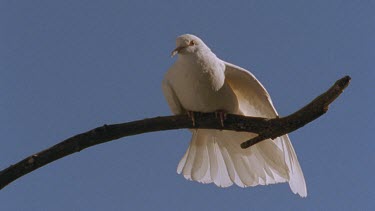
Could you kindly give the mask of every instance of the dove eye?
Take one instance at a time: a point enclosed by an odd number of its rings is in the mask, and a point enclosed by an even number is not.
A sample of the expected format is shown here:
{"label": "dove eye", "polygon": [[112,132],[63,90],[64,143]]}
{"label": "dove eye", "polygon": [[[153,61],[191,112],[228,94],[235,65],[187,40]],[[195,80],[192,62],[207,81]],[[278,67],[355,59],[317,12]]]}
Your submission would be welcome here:
{"label": "dove eye", "polygon": [[193,40],[191,40],[189,44],[191,46],[198,44]]}

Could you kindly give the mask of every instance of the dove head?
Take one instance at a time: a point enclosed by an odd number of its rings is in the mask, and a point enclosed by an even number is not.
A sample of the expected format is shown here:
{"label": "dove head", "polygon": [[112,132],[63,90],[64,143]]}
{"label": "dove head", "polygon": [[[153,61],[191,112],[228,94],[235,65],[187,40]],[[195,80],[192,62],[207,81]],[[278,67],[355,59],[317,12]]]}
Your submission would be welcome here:
{"label": "dove head", "polygon": [[206,50],[210,51],[210,50],[200,38],[194,35],[189,34],[185,34],[178,37],[177,36],[176,43],[176,48],[173,50],[171,55],[172,57],[178,54],[182,55],[193,54],[197,53],[197,52]]}

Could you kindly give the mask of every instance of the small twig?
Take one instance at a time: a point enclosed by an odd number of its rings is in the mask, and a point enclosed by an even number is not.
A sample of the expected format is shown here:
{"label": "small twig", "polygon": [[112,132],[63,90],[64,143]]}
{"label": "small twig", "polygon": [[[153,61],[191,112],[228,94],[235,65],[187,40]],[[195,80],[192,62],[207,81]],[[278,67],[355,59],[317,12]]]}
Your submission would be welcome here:
{"label": "small twig", "polygon": [[301,127],[317,118],[326,112],[329,104],[335,100],[349,84],[350,80],[350,76],[346,76],[338,81],[329,90],[295,113],[286,117],[282,118],[269,119],[256,117],[248,117],[230,114],[226,116],[224,128],[215,116],[215,113],[195,113],[195,124],[193,127],[191,119],[188,115],[183,115],[159,117],[119,124],[110,125],[106,125],[72,137],[67,139],[62,142],[42,151],[30,156],[15,164],[1,171],[0,172],[0,189],[4,188],[5,186],[28,173],[56,160],[95,145],[118,139],[127,136],[137,135],[143,133],[167,130],[187,128],[198,128],[228,130],[243,131],[252,132],[260,135],[255,138],[241,144],[241,147],[246,148],[265,139],[271,138],[275,138],[293,131]]}

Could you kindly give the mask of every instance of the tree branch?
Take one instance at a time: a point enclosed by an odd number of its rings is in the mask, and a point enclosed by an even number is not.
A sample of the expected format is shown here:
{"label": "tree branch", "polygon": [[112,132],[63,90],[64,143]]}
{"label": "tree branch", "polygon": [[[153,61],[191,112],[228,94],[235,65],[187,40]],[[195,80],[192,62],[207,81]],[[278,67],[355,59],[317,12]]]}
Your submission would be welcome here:
{"label": "tree branch", "polygon": [[292,114],[283,118],[275,119],[263,120],[268,122],[268,127],[263,130],[258,132],[258,136],[251,139],[241,144],[241,148],[247,148],[266,139],[273,139],[283,135],[294,131],[312,121],[316,119],[327,112],[330,104],[338,97],[349,84],[351,79],[349,76],[345,76],[337,81],[332,87],[309,103],[309,104]]}
{"label": "tree branch", "polygon": [[221,124],[219,120],[215,117],[215,113],[195,113],[195,125],[193,126],[190,117],[183,115],[158,117],[135,121],[121,124],[105,125],[67,139],[47,149],[30,156],[15,164],[8,167],[0,172],[0,189],[4,188],[5,186],[28,173],[56,160],[95,145],[118,139],[126,136],[130,136],[150,132],[187,128],[198,128],[228,130],[243,131],[257,133],[258,136],[241,144],[241,148],[246,148],[268,138],[275,138],[294,131],[319,117],[327,112],[329,104],[333,102],[343,91],[348,86],[351,79],[349,76],[345,76],[334,84],[331,88],[298,111],[286,117],[271,119],[255,117],[250,117],[228,114],[224,122],[224,128]]}

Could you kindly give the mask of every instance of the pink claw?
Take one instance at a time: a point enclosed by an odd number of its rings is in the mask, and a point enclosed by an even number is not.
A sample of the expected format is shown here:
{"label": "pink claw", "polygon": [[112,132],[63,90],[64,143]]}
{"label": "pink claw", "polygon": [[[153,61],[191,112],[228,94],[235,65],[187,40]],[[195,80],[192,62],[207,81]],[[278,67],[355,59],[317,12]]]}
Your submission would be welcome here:
{"label": "pink claw", "polygon": [[187,115],[191,118],[193,127],[195,127],[195,118],[194,111],[187,111]]}
{"label": "pink claw", "polygon": [[226,118],[227,113],[226,112],[222,110],[219,110],[215,112],[216,119],[219,115],[221,126],[224,127],[224,121]]}

